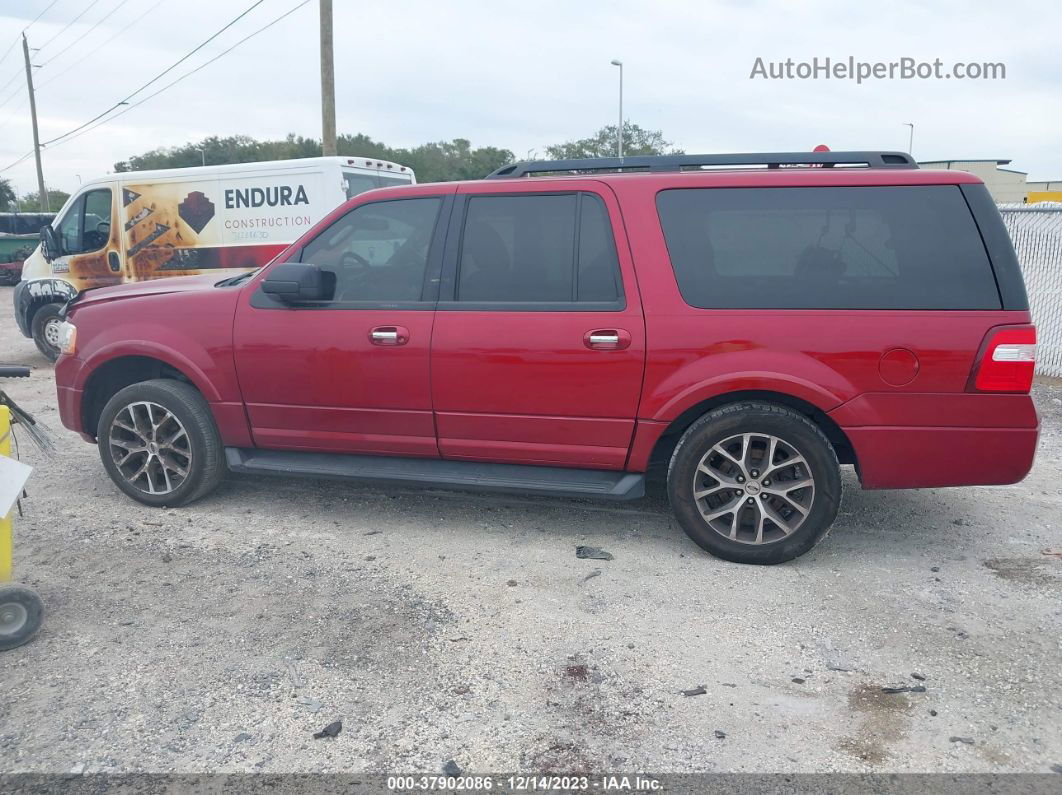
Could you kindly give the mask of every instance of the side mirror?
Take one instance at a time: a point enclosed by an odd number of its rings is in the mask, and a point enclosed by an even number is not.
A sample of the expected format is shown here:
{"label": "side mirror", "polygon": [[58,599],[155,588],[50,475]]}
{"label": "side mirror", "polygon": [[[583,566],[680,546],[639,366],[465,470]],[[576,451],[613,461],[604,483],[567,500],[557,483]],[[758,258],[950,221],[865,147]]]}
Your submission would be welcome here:
{"label": "side mirror", "polygon": [[60,248],[56,234],[54,230],[49,224],[40,229],[40,242],[42,255],[46,261],[50,261],[60,254]]}
{"label": "side mirror", "polygon": [[319,266],[306,263],[289,262],[278,264],[271,269],[262,283],[262,291],[286,303],[293,303],[331,300],[335,289],[335,275],[322,270]]}

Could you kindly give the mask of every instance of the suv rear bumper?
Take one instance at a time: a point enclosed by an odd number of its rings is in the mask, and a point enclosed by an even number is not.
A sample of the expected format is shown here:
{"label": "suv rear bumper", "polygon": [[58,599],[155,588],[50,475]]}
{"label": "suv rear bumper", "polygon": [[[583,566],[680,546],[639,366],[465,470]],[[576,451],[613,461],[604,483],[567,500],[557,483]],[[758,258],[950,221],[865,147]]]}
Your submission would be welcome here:
{"label": "suv rear bumper", "polygon": [[1012,484],[1024,479],[1032,467],[1039,434],[1039,419],[1030,394],[943,393],[865,393],[828,413],[841,428],[853,446],[862,485],[867,489],[912,488]]}
{"label": "suv rear bumper", "polygon": [[864,489],[888,489],[1011,484],[1022,480],[1032,468],[1040,428],[890,427],[844,428],[855,450],[861,483]]}

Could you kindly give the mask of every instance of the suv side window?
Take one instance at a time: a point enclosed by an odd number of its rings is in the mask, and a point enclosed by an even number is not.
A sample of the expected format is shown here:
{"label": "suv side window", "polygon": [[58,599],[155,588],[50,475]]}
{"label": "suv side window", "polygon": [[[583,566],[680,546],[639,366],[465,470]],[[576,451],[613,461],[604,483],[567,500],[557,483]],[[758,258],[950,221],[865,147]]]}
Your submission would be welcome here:
{"label": "suv side window", "polygon": [[589,192],[564,194],[527,194],[472,196],[468,198],[458,259],[455,301],[465,303],[520,304],[519,309],[547,309],[558,304],[612,304],[603,308],[614,309],[623,300],[615,242],[606,207],[600,197]]}
{"label": "suv side window", "polygon": [[72,255],[93,252],[103,248],[109,239],[112,208],[112,197],[110,188],[90,190],[76,199],[67,212],[58,223],[56,229],[63,255]]}
{"label": "suv side window", "polygon": [[697,308],[840,309],[1000,309],[1001,303],[990,263],[974,220],[958,186],[722,188],[664,190],[657,197],[658,212],[678,286],[686,303]]}
{"label": "suv side window", "polygon": [[372,302],[415,302],[421,300],[432,239],[442,199],[437,197],[425,197],[376,202],[358,206],[324,230],[303,248],[299,261],[315,264],[337,277],[333,303]]}

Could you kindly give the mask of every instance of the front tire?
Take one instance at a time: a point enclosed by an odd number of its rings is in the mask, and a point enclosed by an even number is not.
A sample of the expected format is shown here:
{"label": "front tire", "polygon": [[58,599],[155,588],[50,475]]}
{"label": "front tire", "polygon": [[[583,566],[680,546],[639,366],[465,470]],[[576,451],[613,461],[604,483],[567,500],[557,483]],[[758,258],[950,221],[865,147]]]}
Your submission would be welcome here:
{"label": "front tire", "polygon": [[61,352],[59,331],[62,320],[59,315],[62,305],[53,303],[42,306],[34,313],[31,326],[32,337],[39,351],[51,362],[56,362]]}
{"label": "front tire", "polygon": [[97,442],[103,464],[111,478],[120,489],[135,500],[154,507],[180,506],[201,498],[216,488],[226,472],[222,443],[208,405],[199,392],[191,384],[169,379],[157,379],[132,385],[121,390],[110,399],[101,413],[97,433]]}
{"label": "front tire", "polygon": [[840,505],[841,489],[839,466],[833,447],[819,428],[806,417],[790,409],[770,403],[741,402],[713,410],[694,423],[682,437],[671,459],[668,475],[668,495],[674,513],[688,536],[710,554],[733,562],[766,565],[781,563],[805,554],[826,535],[836,517]]}

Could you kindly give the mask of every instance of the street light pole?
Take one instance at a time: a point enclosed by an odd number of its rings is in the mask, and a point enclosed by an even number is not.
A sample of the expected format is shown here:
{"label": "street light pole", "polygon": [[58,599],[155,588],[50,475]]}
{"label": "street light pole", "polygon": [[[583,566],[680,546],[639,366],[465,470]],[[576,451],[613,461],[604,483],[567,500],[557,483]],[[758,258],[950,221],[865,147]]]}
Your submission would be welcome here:
{"label": "street light pole", "polygon": [[623,62],[618,59],[612,59],[611,64],[619,68],[619,112],[617,132],[617,157],[623,158],[623,137],[624,133],[623,128],[624,121],[623,116]]}
{"label": "street light pole", "polygon": [[908,153],[913,155],[913,141],[914,123],[902,123],[910,128],[909,137],[909,142]]}
{"label": "street light pole", "polygon": [[205,151],[204,149],[196,148],[196,152],[197,150],[201,155],[201,163],[204,168],[206,164],[205,161]]}

